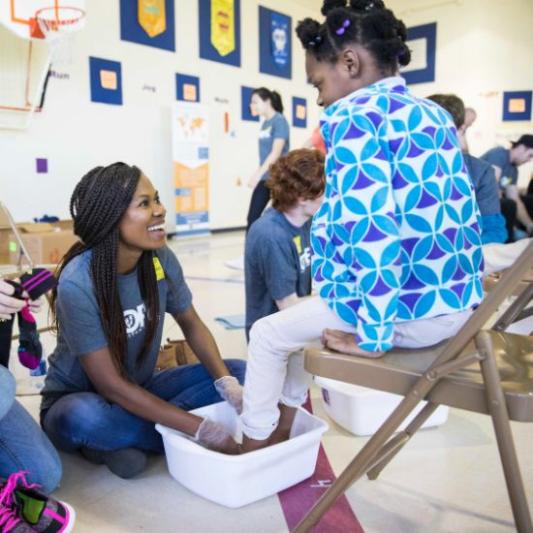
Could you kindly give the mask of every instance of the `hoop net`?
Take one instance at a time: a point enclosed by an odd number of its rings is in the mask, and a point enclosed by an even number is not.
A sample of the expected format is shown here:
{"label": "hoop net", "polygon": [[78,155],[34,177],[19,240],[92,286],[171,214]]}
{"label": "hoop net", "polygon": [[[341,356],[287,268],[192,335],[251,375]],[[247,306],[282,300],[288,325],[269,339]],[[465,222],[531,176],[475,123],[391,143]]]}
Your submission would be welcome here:
{"label": "hoop net", "polygon": [[85,18],[85,11],[81,8],[65,6],[53,6],[40,9],[36,12],[35,17],[41,31],[47,40],[51,41],[62,38],[67,34],[77,31],[83,27]]}
{"label": "hoop net", "polygon": [[71,42],[72,34],[83,28],[85,21],[85,11],[80,8],[68,6],[56,6],[46,7],[39,10],[35,13],[35,19],[45,39],[50,45],[51,63],[57,65],[71,63]]}

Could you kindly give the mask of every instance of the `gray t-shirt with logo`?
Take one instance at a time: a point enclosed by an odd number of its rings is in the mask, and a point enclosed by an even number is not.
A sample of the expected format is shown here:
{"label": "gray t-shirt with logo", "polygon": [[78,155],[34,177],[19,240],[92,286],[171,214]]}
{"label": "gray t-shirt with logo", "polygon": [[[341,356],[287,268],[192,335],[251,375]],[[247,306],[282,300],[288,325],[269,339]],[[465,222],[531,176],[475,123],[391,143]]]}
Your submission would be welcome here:
{"label": "gray t-shirt with logo", "polygon": [[294,293],[301,297],[309,295],[311,291],[311,254],[310,237],[311,219],[300,227],[293,226],[282,213],[270,207],[258,220],[253,223],[247,235],[245,250],[246,325],[247,334],[255,321],[278,311],[275,301],[280,300]]}
{"label": "gray t-shirt with logo", "polygon": [[481,159],[501,169],[501,176],[499,180],[499,185],[501,189],[505,190],[506,187],[512,185],[516,185],[518,178],[518,168],[510,162],[510,151],[502,147],[495,147],[481,156]]}
{"label": "gray t-shirt with logo", "polygon": [[[283,148],[282,155],[288,154],[289,148],[289,136],[290,132],[289,125],[285,117],[280,113],[276,113],[271,119],[267,120],[262,123],[259,138],[259,146],[260,164],[262,165],[272,150],[273,144],[275,139],[283,139],[285,143]],[[261,180],[266,180],[269,174],[267,171],[261,178]]]}
{"label": "gray t-shirt with logo", "polygon": [[[79,358],[109,345],[101,321],[101,314],[93,287],[90,269],[91,251],[87,251],[71,261],[61,275],[58,287],[57,310],[59,325],[59,331],[56,349],[49,358],[49,368],[42,393],[43,397],[41,410],[49,409],[53,403],[63,395],[78,392],[96,392],[83,368]],[[158,280],[160,313],[156,331],[147,355],[142,364],[138,366],[137,361],[143,347],[145,332],[145,305],[141,296],[136,270],[130,274],[118,276],[118,291],[124,315],[127,337],[127,349],[125,364],[128,376],[132,381],[141,386],[151,378],[155,368],[162,337],[165,313],[175,314],[183,312],[192,305],[192,295],[184,279],[182,269],[176,257],[170,249],[165,247],[157,251],[157,258],[162,269],[154,266]]]}

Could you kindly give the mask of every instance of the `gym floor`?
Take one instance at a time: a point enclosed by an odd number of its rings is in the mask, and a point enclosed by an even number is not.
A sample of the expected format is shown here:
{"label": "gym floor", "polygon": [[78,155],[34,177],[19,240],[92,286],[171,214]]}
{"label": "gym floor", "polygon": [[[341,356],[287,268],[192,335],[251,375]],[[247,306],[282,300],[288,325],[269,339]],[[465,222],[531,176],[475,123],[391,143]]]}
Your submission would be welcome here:
{"label": "gym floor", "polygon": [[[507,532],[515,529],[497,449],[489,417],[452,409],[447,422],[441,427],[422,430],[391,463],[376,481],[361,479],[348,490],[347,498],[364,531],[380,533],[421,532]],[[289,531],[279,499],[274,496],[236,510],[230,510],[200,498],[181,486],[170,477],[163,457],[151,459],[149,468],[138,478],[126,481],[114,476],[103,466],[93,466],[75,455],[62,454],[64,473],[62,484],[55,496],[70,503],[77,512],[76,532],[83,533],[98,531],[109,533],[145,531],[172,532],[176,531],[205,533],[219,531],[266,533],[279,533]],[[181,263],[193,294],[195,307],[212,331],[224,357],[246,358],[246,344],[243,330],[226,330],[213,319],[218,316],[244,314],[244,294],[243,273],[226,268],[223,262],[242,254],[244,235],[239,232],[168,241]],[[323,445],[334,472],[337,476],[368,439],[353,435],[336,425],[324,412],[319,388],[311,388],[314,413],[327,420],[331,427],[323,439]],[[533,425],[513,423],[512,428],[529,502],[533,502],[533,456],[531,448]],[[28,378],[27,370],[21,367],[14,352],[10,363],[18,381],[19,399],[37,419],[39,403],[38,383],[41,378]],[[182,338],[179,329],[170,318],[165,325],[165,337]],[[47,333],[41,337],[47,354],[54,348],[54,335]],[[40,315],[40,325],[46,324],[47,314],[45,309]],[[528,323],[525,330],[533,329]]]}

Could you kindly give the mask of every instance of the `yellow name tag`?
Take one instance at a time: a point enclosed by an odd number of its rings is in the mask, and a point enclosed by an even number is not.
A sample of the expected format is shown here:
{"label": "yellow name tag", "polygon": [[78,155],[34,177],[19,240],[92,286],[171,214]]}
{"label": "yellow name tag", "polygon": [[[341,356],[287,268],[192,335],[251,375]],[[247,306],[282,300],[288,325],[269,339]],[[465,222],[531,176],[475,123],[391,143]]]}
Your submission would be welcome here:
{"label": "yellow name tag", "polygon": [[156,275],[156,278],[158,282],[164,279],[165,279],[165,275],[164,270],[158,258],[154,257],[153,259],[154,267]]}
{"label": "yellow name tag", "polygon": [[293,241],[296,247],[298,254],[301,254],[303,250],[302,247],[302,245],[301,236],[295,236],[293,239]]}

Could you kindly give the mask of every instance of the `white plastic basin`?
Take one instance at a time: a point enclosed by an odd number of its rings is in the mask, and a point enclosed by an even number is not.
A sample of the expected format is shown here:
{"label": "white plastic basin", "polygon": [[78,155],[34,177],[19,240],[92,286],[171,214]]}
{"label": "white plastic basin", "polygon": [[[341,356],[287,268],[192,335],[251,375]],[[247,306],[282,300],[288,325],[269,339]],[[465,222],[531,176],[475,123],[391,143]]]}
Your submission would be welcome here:
{"label": "white plastic basin", "polygon": [[[168,468],[173,478],[189,490],[209,500],[230,508],[237,508],[275,494],[308,478],[313,474],[315,469],[321,436],[329,428],[325,422],[302,409],[298,409],[289,441],[242,455],[231,456],[209,450],[195,443],[187,436],[180,432],[158,424],[156,428],[162,435],[164,444]],[[199,416],[205,416],[222,424],[230,430],[238,442],[242,442],[242,433],[236,413],[225,401],[195,410],[190,412]]]}
{"label": "white plastic basin", "polygon": [[[331,379],[316,376],[315,383],[321,388],[324,408],[328,415],[338,424],[355,435],[364,436],[373,435],[390,415],[403,398],[403,396],[370,389]],[[446,422],[450,408],[446,406],[439,406],[421,427],[425,428],[439,426]],[[422,402],[399,428],[399,431],[404,429],[408,424],[424,406],[427,402]]]}

